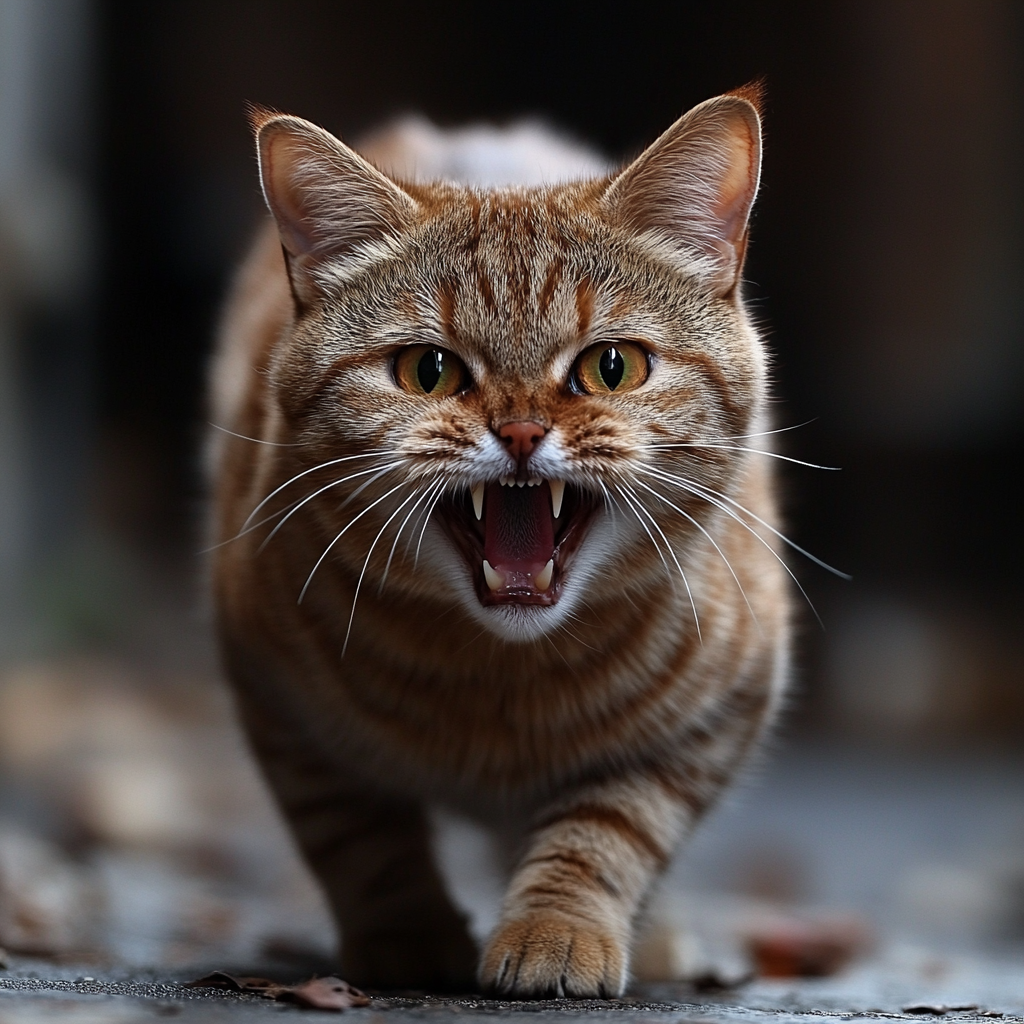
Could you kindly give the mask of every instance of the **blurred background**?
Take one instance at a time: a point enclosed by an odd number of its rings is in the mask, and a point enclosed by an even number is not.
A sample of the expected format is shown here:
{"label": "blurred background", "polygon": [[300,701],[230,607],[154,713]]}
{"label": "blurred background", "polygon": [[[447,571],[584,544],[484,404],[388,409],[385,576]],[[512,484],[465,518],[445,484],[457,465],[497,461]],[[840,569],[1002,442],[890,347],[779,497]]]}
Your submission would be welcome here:
{"label": "blurred background", "polygon": [[[1024,7],[1011,0],[852,0],[655,4],[323,2],[312,0],[0,0],[0,943],[14,953],[168,966],[207,959],[329,955],[332,940],[322,908],[265,799],[220,691],[203,590],[203,380],[224,286],[263,213],[244,106],[253,101],[312,119],[349,141],[389,118],[415,110],[445,126],[537,115],[616,159],[635,153],[693,103],[759,77],[767,82],[765,170],[748,263],[749,293],[773,352],[782,451],[842,470],[785,469],[788,532],[801,545],[854,577],[845,583],[795,556],[791,561],[825,626],[801,612],[797,686],[788,719],[755,778],[713,822],[667,884],[694,922],[704,906],[834,908],[915,949],[1024,949],[1024,553],[1014,481],[1024,455]],[[494,892],[468,868],[460,873],[483,932]],[[447,849],[454,862],[482,849],[480,837],[456,822]],[[701,956],[674,945],[668,974]]]}

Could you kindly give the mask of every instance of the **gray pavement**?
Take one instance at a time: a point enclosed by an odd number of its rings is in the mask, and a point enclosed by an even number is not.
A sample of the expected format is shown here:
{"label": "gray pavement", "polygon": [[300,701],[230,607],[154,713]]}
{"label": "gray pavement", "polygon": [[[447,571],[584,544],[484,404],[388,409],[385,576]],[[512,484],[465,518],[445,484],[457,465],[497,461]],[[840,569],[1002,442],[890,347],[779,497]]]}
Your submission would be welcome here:
{"label": "gray pavement", "polygon": [[[1024,1022],[1024,962],[1012,959],[956,957],[920,965],[922,970],[909,969],[908,964],[886,954],[831,979],[759,981],[713,994],[700,992],[688,984],[641,984],[623,1000],[553,1000],[530,1002],[499,1001],[475,997],[442,998],[413,994],[373,996],[370,1007],[346,1010],[354,1024],[399,1024],[403,1021],[481,1021],[499,1016],[505,1021],[538,1024],[566,1017],[619,1021],[772,1022],[784,1024],[800,1021],[869,1019],[930,1021],[938,1019],[983,1024]],[[173,1016],[185,1022],[265,1020],[272,1014],[321,1014],[254,996],[213,989],[185,987],[185,978],[170,980],[138,972],[127,976],[98,972],[88,973],[18,958],[0,976],[0,1022],[6,1024],[57,1019],[74,1023],[144,1021]]]}

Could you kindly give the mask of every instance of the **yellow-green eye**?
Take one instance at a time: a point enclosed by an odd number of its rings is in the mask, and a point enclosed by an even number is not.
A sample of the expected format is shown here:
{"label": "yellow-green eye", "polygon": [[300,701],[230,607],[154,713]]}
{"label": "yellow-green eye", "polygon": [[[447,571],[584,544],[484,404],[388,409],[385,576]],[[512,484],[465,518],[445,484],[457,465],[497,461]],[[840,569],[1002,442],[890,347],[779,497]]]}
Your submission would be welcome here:
{"label": "yellow-green eye", "polygon": [[617,342],[596,345],[585,351],[578,360],[575,371],[575,381],[581,390],[590,394],[605,394],[625,392],[636,388],[646,380],[648,375],[648,362],[646,354],[640,346],[631,342]]}
{"label": "yellow-green eye", "polygon": [[409,392],[439,398],[449,397],[464,389],[469,381],[469,374],[463,362],[451,352],[441,348],[427,345],[413,345],[401,351],[395,359],[395,376],[399,385]]}

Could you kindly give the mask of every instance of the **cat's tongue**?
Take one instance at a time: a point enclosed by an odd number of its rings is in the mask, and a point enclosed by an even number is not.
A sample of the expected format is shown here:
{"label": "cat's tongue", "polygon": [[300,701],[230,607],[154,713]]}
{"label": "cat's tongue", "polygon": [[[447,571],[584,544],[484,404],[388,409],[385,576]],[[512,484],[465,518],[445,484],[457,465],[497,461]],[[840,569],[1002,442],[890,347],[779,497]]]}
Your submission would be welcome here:
{"label": "cat's tongue", "polygon": [[492,591],[508,591],[519,590],[546,591],[551,581],[551,571],[544,572],[554,554],[554,531],[550,490],[546,481],[538,486],[508,487],[494,482],[486,488],[484,506],[484,557],[493,575],[488,574],[488,585]]}

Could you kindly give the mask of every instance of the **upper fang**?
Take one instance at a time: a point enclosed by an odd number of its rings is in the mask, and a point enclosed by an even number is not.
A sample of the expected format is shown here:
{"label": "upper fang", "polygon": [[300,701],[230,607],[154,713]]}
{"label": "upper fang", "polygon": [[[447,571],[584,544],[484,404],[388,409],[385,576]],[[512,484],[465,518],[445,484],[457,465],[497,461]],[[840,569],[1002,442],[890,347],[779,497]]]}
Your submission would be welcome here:
{"label": "upper fang", "polygon": [[563,502],[565,486],[565,480],[558,480],[552,479],[548,481],[551,494],[553,518],[558,518],[560,514]]}
{"label": "upper fang", "polygon": [[471,490],[472,499],[475,516],[478,521],[482,519],[484,498],[485,484],[481,482],[473,486]]}

